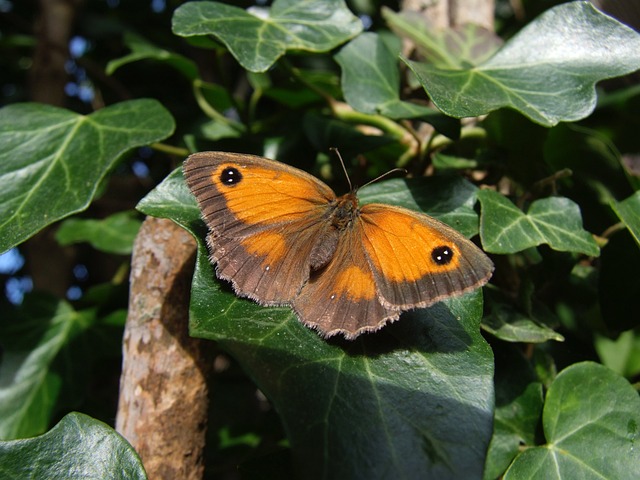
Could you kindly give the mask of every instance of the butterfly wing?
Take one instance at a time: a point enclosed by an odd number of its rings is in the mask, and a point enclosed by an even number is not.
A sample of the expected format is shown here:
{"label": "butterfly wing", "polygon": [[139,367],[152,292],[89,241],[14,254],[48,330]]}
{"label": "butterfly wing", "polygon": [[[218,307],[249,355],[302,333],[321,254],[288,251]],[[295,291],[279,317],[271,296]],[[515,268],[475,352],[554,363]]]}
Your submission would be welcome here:
{"label": "butterfly wing", "polygon": [[323,220],[330,202],[336,199],[333,191],[314,177],[298,169],[260,157],[222,152],[200,152],[190,156],[184,164],[184,172],[188,185],[196,197],[204,219],[210,231],[207,239],[218,277],[232,282],[237,294],[249,297],[265,305],[290,303],[309,277],[311,255],[315,244],[322,235],[326,226]]}
{"label": "butterfly wing", "polygon": [[426,307],[446,298],[464,293],[484,285],[489,279],[493,271],[493,263],[475,244],[447,225],[429,216],[401,208],[378,204],[370,204],[362,207],[360,219],[362,224],[364,250],[373,274],[382,304],[403,310],[418,307]]}
{"label": "butterfly wing", "polygon": [[348,339],[352,339],[364,332],[377,330],[387,322],[399,319],[400,309],[390,305],[385,305],[380,301],[373,272],[366,257],[362,240],[362,227],[360,222],[355,222],[352,229],[342,232],[335,252],[328,264],[322,269],[313,273],[292,305],[302,322],[308,326],[317,330],[326,338],[341,333]]}

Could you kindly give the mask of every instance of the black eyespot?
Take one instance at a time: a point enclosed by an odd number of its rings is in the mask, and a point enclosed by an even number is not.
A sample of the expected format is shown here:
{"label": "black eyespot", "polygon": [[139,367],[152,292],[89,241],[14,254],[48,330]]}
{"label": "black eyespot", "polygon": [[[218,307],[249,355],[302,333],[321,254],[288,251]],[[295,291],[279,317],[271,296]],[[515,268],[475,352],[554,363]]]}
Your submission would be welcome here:
{"label": "black eyespot", "polygon": [[453,253],[452,249],[448,246],[440,246],[433,249],[431,253],[432,258],[435,263],[442,266],[449,264],[453,258]]}
{"label": "black eyespot", "polygon": [[224,185],[228,186],[232,186],[237,184],[241,182],[243,177],[239,170],[233,167],[227,167],[223,169],[220,175],[220,180]]}

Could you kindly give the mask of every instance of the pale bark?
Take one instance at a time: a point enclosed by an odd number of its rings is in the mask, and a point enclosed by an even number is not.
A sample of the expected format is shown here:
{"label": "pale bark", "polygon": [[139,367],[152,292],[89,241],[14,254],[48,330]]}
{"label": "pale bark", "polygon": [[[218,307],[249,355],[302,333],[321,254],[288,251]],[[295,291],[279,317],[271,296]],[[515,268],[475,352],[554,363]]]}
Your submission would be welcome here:
{"label": "pale bark", "polygon": [[208,407],[208,390],[207,383],[212,363],[213,343],[190,337],[188,331],[189,295],[195,255],[195,242],[189,234],[170,220],[147,218],[136,239],[132,261],[130,301],[123,343],[123,365],[116,428],[132,445],[140,456],[150,479],[201,479],[204,472],[204,452]]}

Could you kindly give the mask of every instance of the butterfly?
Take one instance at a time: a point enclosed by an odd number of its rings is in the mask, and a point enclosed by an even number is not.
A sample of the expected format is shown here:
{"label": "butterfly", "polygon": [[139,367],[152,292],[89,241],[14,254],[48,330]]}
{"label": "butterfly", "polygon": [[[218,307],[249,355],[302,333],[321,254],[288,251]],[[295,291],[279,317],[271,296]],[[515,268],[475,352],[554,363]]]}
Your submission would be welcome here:
{"label": "butterfly", "polygon": [[359,205],[355,189],[339,197],[325,184],[310,174],[282,163],[253,155],[222,152],[200,152],[189,156],[182,167],[187,183],[197,201],[208,230],[207,242],[218,277],[231,283],[237,295],[250,298],[264,306],[288,305],[292,307],[300,321],[326,337],[340,334],[350,340],[365,332],[374,331],[399,318],[402,311],[431,305],[441,300],[473,290],[485,284],[493,273],[493,263],[476,245],[451,227],[427,215],[403,208],[381,204]]}

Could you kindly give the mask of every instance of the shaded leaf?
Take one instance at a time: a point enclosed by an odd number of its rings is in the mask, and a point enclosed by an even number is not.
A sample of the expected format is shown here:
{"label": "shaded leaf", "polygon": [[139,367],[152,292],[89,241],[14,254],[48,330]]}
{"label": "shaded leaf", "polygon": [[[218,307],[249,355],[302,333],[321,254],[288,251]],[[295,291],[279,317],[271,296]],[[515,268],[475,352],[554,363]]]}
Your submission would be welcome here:
{"label": "shaded leaf", "polygon": [[621,202],[612,202],[612,208],[620,219],[628,229],[639,246],[640,246],[640,190],[634,194]]}
{"label": "shaded leaf", "polygon": [[463,68],[453,66],[443,67],[403,59],[416,75],[436,106],[445,113],[458,118],[482,115],[502,107],[516,109],[535,122],[545,126],[552,126],[562,121],[574,121],[587,117],[596,106],[595,83],[601,80],[631,73],[640,68],[640,35],[628,27],[596,10],[589,2],[569,2],[546,11],[507,42],[497,53],[484,63]]}
{"label": "shaded leaf", "polygon": [[488,190],[481,190],[477,194],[482,206],[480,233],[483,246],[487,252],[504,254],[517,252],[546,243],[554,250],[583,253],[592,256],[599,256],[599,248],[591,235],[582,228],[582,221],[579,206],[567,198],[553,197],[533,201],[526,215],[504,196],[496,192]]}
{"label": "shaded leaf", "polygon": [[147,478],[142,462],[135,451],[127,441],[106,424],[80,413],[72,413],[67,415],[53,428],[45,434],[35,438],[5,442],[0,441],[0,468],[4,478],[24,479],[28,478],[57,479],[138,479],[143,480]]}
{"label": "shaded leaf", "polygon": [[30,295],[25,298],[21,307],[16,313],[0,321],[0,336],[3,353],[0,364],[0,438],[5,440],[32,436],[44,432],[49,425],[63,382],[61,372],[54,369],[54,361],[69,344],[71,340],[95,320],[95,311],[75,311],[67,302],[48,297]]}
{"label": "shaded leaf", "polygon": [[132,250],[134,241],[142,222],[136,217],[134,212],[124,211],[110,216],[102,220],[82,219],[74,218],[64,221],[56,233],[56,239],[62,245],[67,245],[75,243],[87,242],[97,249],[108,253],[125,254],[130,254]]}
{"label": "shaded leaf", "polygon": [[452,138],[459,136],[459,123],[445,117],[433,108],[400,100],[400,75],[398,65],[397,53],[391,52],[381,37],[374,33],[367,32],[360,35],[344,47],[334,56],[342,70],[342,86],[345,99],[355,110],[371,114],[379,114],[395,119],[416,118],[432,124],[441,132]]}
{"label": "shaded leaf", "polygon": [[343,0],[276,0],[269,9],[252,10],[246,11],[237,7],[215,2],[190,2],[181,6],[174,12],[172,28],[175,34],[187,37],[197,35],[214,35],[228,48],[230,52],[245,69],[254,72],[263,72],[270,68],[286,51],[299,50],[314,52],[326,52],[355,36],[362,31],[362,22],[349,11]]}
{"label": "shaded leaf", "polygon": [[490,313],[483,319],[482,328],[501,340],[512,342],[537,343],[542,343],[550,340],[563,341],[564,337],[552,329],[540,323],[535,321],[529,316],[519,311],[512,306],[504,303],[494,303],[491,307]]}
{"label": "shaded leaf", "polygon": [[193,335],[214,339],[235,356],[273,403],[281,416],[297,463],[305,466],[305,478],[332,478],[377,477],[382,471],[393,477],[426,478],[468,478],[481,475],[492,422],[492,355],[478,328],[483,310],[480,291],[424,309],[404,314],[401,320],[374,334],[364,335],[352,342],[336,338],[326,341],[300,323],[289,308],[266,308],[234,295],[227,283],[217,280],[203,242],[204,228],[193,199],[180,206],[173,199],[184,198],[187,189],[175,171],[169,179],[170,185],[141,202],[140,208],[147,213],[169,215],[196,235],[199,245],[192,290],[190,328]]}
{"label": "shaded leaf", "polygon": [[547,444],[527,449],[518,455],[504,476],[505,480],[537,478],[598,478],[635,479],[640,468],[640,451],[637,447],[640,422],[640,398],[632,386],[623,378],[601,365],[589,361],[572,365],[558,374],[547,393],[543,413],[543,428]]}
{"label": "shaded leaf", "polygon": [[40,104],[13,104],[0,109],[0,237],[0,253],[27,239],[49,224],[86,208],[93,198],[100,183],[125,152],[135,147],[149,144],[169,136],[174,128],[173,119],[158,101],[142,99],[119,103],[85,116],[62,109]]}
{"label": "shaded leaf", "polygon": [[181,73],[190,80],[195,80],[198,76],[198,70],[196,64],[189,59],[183,56],[158,47],[140,36],[127,31],[124,37],[124,43],[131,49],[131,53],[118,59],[112,60],[106,65],[106,73],[111,75],[118,69],[127,64],[144,60],[153,60],[163,62],[175,69]]}
{"label": "shaded leaf", "polygon": [[618,338],[614,340],[598,335],[595,337],[595,348],[603,364],[617,373],[628,378],[632,378],[640,374],[640,335],[635,331],[627,331],[620,334]]}
{"label": "shaded leaf", "polygon": [[487,454],[487,458],[483,479],[488,480],[494,480],[500,478],[520,450],[521,445],[533,445],[541,416],[543,404],[543,391],[541,383],[537,381],[530,365],[520,352],[508,346],[495,347],[496,363],[495,383],[496,387],[496,406],[494,420],[494,433]]}
{"label": "shaded leaf", "polygon": [[596,298],[599,302],[601,313],[606,322],[606,332],[612,336],[626,330],[640,326],[640,315],[636,315],[638,302],[640,295],[640,276],[635,274],[640,270],[640,250],[630,231],[622,230],[613,234],[601,251],[600,268],[597,283],[597,293]]}
{"label": "shaded leaf", "polygon": [[327,117],[311,112],[304,115],[303,124],[304,131],[312,145],[320,152],[327,151],[332,147],[336,145],[340,145],[340,151],[345,158],[365,153],[383,146],[392,144],[396,140],[390,136],[384,135],[366,135],[355,126],[339,120]]}

